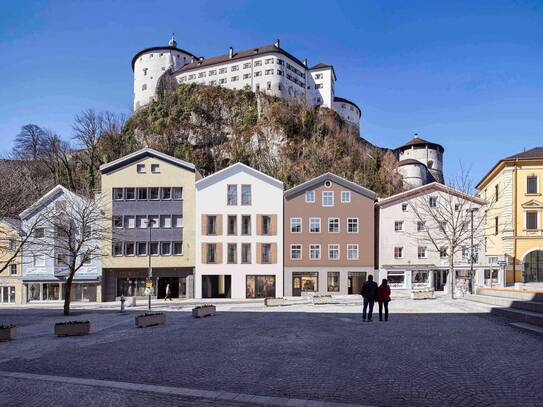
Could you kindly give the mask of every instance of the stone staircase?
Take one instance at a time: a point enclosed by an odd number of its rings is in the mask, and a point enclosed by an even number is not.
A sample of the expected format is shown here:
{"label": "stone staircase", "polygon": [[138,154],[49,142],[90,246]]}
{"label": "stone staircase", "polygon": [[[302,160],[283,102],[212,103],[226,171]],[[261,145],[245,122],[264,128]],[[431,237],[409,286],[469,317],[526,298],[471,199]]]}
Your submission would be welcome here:
{"label": "stone staircase", "polygon": [[504,317],[512,321],[510,325],[521,330],[538,335],[543,336],[543,291],[523,290],[503,288],[482,288],[477,290],[477,294],[464,297],[467,300],[487,304],[492,306],[491,313]]}

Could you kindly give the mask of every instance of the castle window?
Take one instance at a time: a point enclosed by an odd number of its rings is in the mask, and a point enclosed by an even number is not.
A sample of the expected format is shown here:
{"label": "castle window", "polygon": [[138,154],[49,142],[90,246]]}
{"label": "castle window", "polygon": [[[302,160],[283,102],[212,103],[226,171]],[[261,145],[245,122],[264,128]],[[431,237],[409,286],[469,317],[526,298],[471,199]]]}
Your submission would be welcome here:
{"label": "castle window", "polygon": [[255,61],[254,64],[255,68],[256,66],[260,66],[262,65],[262,61]]}
{"label": "castle window", "polygon": [[206,77],[206,72],[202,72],[198,73],[198,78],[201,78]]}
{"label": "castle window", "polygon": [[145,91],[147,89],[147,85],[145,84],[143,84],[142,87],[142,91]]}
{"label": "castle window", "polygon": [[269,59],[265,59],[265,64],[273,64],[274,60],[273,58],[267,58]]}
{"label": "castle window", "polygon": [[227,72],[227,68],[220,68],[219,70],[219,74],[222,74]]}
{"label": "castle window", "polygon": [[278,59],[276,60],[278,65],[284,65],[284,61],[280,59]]}
{"label": "castle window", "polygon": [[208,73],[209,76],[217,75],[216,74],[217,71],[215,70],[210,70]]}
{"label": "castle window", "polygon": [[243,74],[243,79],[249,79],[250,78],[250,74],[248,72],[247,74]]}
{"label": "castle window", "polygon": [[254,74],[255,77],[260,77],[262,74],[262,72],[260,71],[256,71]]}
{"label": "castle window", "polygon": [[315,79],[323,79],[323,75],[322,73],[319,73],[315,74]]}
{"label": "castle window", "polygon": [[267,82],[267,90],[271,90],[272,89],[272,85],[271,82]]}
{"label": "castle window", "polygon": [[427,166],[430,170],[431,169],[433,168],[433,164],[434,164],[432,160],[429,160],[427,164]]}
{"label": "castle window", "polygon": [[146,76],[148,71],[148,68],[144,68],[143,70],[144,76]]}
{"label": "castle window", "polygon": [[251,63],[250,62],[248,63],[244,63],[243,65],[243,69],[247,69],[251,67]]}
{"label": "castle window", "polygon": [[225,79],[227,78],[222,78],[220,79],[219,80],[219,84],[225,84],[227,80]]}
{"label": "castle window", "polygon": [[231,82],[237,81],[239,80],[239,76],[235,76],[231,77]]}
{"label": "castle window", "polygon": [[151,164],[151,172],[154,173],[160,173],[160,168],[159,164]]}
{"label": "castle window", "polygon": [[265,74],[268,75],[273,75],[273,69],[269,69],[265,71]]}
{"label": "castle window", "polygon": [[234,65],[232,66],[231,67],[231,71],[237,71],[239,70],[239,66],[238,65]]}

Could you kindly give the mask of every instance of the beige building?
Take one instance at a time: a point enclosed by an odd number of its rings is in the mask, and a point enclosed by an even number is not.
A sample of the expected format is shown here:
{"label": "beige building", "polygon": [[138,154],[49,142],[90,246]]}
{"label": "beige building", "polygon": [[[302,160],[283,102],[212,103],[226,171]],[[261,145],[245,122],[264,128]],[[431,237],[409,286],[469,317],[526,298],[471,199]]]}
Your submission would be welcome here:
{"label": "beige building", "polygon": [[24,295],[24,290],[22,282],[22,264],[20,252],[14,259],[13,257],[20,243],[20,223],[16,220],[5,220],[0,222],[0,268],[5,268],[0,274],[0,304],[6,303],[17,304],[23,303]]}
{"label": "beige building", "polygon": [[102,198],[104,206],[104,221],[111,225],[112,235],[103,242],[102,277],[104,301],[111,301],[121,296],[147,296],[146,286],[149,268],[152,270],[153,295],[158,298],[164,298],[168,284],[172,297],[191,297],[193,293],[193,278],[195,262],[195,183],[200,177],[193,164],[178,159],[149,148],[144,148],[110,163],[101,166],[102,179]]}

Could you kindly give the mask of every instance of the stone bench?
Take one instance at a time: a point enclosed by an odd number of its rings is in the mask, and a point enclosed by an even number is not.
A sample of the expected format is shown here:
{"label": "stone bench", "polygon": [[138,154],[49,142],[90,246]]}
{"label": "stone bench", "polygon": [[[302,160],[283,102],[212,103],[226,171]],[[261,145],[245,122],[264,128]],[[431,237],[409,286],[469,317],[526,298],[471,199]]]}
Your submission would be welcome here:
{"label": "stone bench", "polygon": [[427,289],[420,289],[412,290],[411,293],[411,299],[419,300],[420,299],[433,299],[434,297],[434,289],[430,288],[425,288]]}

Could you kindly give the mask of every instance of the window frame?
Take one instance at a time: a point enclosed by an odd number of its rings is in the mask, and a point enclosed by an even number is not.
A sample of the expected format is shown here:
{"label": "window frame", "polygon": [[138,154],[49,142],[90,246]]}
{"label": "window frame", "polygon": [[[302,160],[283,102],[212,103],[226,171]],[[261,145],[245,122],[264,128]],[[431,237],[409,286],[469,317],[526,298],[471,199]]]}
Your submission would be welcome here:
{"label": "window frame", "polygon": [[[360,249],[359,244],[355,243],[351,243],[347,244],[347,260],[359,260],[360,258]],[[356,257],[350,257],[350,249],[354,248],[352,247],[356,247]]]}
{"label": "window frame", "polygon": [[[322,191],[321,199],[321,203],[323,207],[334,207],[335,201],[334,191]],[[325,204],[325,198],[327,196],[331,198],[331,204]]]}
{"label": "window frame", "polygon": [[[227,206],[237,206],[238,204],[238,199],[237,194],[238,196],[237,184],[227,184]],[[235,194],[233,198],[233,203],[230,203],[231,193],[231,188],[234,190]]]}
{"label": "window frame", "polygon": [[[341,192],[341,203],[351,203],[351,191],[344,190],[342,191]],[[344,195],[345,193],[348,198],[349,199],[344,199]]]}
{"label": "window frame", "polygon": [[[329,243],[328,246],[328,251],[327,249],[328,254],[327,258],[328,260],[339,261],[341,257],[340,250],[340,244],[336,243]],[[330,255],[333,247],[336,247],[337,249],[337,258],[332,258]]]}
{"label": "window frame", "polygon": [[[302,260],[303,255],[302,253],[303,249],[302,244],[291,244],[290,247],[290,260],[299,261],[297,260]],[[293,255],[295,249],[298,253],[298,257],[294,257]]]}
{"label": "window frame", "polygon": [[[305,196],[305,203],[315,203],[316,194],[314,190],[310,190],[312,191],[306,191]],[[312,196],[312,200],[308,200],[308,196]]]}
{"label": "window frame", "polygon": [[[314,234],[320,234],[322,231],[321,217],[309,217],[308,220],[309,227],[308,229],[309,233]],[[317,221],[318,219],[318,231],[312,231],[312,221]]]}
{"label": "window frame", "polygon": [[[290,220],[290,233],[297,234],[298,234],[302,233],[303,229],[302,224],[303,222],[301,217],[291,217]],[[297,221],[300,223],[298,224],[299,230],[297,231],[293,231],[293,221]]]}
{"label": "window frame", "polygon": [[[309,260],[321,260],[322,255],[322,251],[321,244],[309,244],[309,248],[308,250],[309,256]],[[318,257],[312,257],[312,250],[318,250]]]}
{"label": "window frame", "polygon": [[[333,234],[337,234],[341,233],[340,218],[338,217],[329,217],[328,220],[328,233]],[[337,221],[337,231],[332,231],[331,228],[331,222],[334,222]]]}

